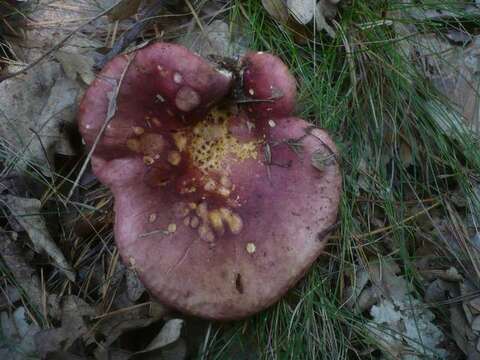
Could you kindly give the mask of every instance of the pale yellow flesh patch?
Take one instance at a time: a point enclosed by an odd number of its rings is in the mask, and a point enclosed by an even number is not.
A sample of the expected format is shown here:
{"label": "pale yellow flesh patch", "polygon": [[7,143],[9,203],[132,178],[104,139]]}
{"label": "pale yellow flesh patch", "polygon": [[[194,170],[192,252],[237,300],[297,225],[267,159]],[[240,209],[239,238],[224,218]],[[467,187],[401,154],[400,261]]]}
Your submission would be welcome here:
{"label": "pale yellow flesh patch", "polygon": [[214,108],[209,115],[203,120],[197,123],[193,129],[193,136],[192,141],[188,149],[195,166],[205,173],[209,171],[224,171],[223,165],[228,156],[232,156],[242,161],[248,159],[257,159],[258,142],[253,141],[241,143],[229,134],[228,125],[228,116],[224,113]]}
{"label": "pale yellow flesh patch", "polygon": [[177,151],[170,151],[168,154],[168,161],[171,165],[176,166],[180,164],[181,160],[181,154]]}

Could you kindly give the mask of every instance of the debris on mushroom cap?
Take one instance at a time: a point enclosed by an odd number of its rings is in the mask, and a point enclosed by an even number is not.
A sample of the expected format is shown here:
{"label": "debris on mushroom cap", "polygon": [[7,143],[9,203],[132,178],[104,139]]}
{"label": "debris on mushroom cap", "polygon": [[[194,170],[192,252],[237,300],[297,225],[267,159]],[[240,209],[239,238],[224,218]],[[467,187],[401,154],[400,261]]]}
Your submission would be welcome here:
{"label": "debris on mushroom cap", "polygon": [[135,263],[135,269],[144,283],[159,300],[182,311],[206,318],[226,320],[244,317],[266,308],[280,297],[302,277],[324,248],[327,232],[336,219],[341,181],[335,146],[327,134],[300,119],[289,116],[295,104],[295,81],[284,64],[275,56],[265,53],[247,54],[242,60],[244,94],[255,101],[237,102],[228,96],[233,81],[198,56],[178,45],[159,43],[142,49],[130,55],[117,57],[108,64],[87,91],[80,107],[79,126],[87,146],[92,146],[107,117],[112,92],[119,86],[115,114],[94,148],[91,167],[100,180],[111,188],[115,198],[115,239],[123,259]]}

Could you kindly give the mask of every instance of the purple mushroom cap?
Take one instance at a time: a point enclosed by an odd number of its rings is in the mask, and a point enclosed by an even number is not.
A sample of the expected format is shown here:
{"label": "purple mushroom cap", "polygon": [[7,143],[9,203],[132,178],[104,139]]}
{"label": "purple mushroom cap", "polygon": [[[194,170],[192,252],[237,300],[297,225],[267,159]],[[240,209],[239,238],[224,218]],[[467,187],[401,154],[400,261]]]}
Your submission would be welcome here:
{"label": "purple mushroom cap", "polygon": [[325,247],[328,230],[336,221],[341,187],[341,177],[334,144],[327,133],[298,118],[291,117],[295,102],[296,87],[294,78],[280,59],[268,53],[249,53],[241,60],[243,93],[246,100],[238,101],[230,95],[236,79],[226,72],[218,70],[202,58],[178,44],[157,43],[131,54],[119,56],[108,63],[87,91],[80,106],[79,127],[86,144],[91,147],[108,116],[113,94],[119,86],[115,113],[95,147],[92,164],[95,175],[112,190],[115,198],[115,239],[123,260],[134,268],[147,288],[160,301],[181,311],[205,318],[224,320],[242,318],[262,310],[276,301],[303,276]]}

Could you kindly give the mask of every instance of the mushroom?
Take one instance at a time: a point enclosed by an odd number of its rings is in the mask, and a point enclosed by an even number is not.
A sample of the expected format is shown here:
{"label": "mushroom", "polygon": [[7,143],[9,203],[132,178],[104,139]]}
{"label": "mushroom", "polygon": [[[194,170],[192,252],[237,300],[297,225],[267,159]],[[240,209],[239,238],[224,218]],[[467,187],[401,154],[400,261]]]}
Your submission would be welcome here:
{"label": "mushroom", "polygon": [[[115,239],[123,260],[132,267],[152,294],[162,302],[183,312],[206,318],[222,320],[242,318],[262,310],[276,301],[303,276],[323,250],[329,230],[336,220],[341,188],[341,178],[334,144],[327,133],[298,118],[290,116],[295,104],[295,80],[281,60],[274,55],[260,52],[247,54],[240,62],[241,70],[239,77],[218,68],[180,45],[157,43],[131,54],[119,56],[108,63],[87,91],[81,103],[78,119],[81,133],[88,147],[95,146],[92,159],[92,168],[99,180],[110,188],[115,198]],[[242,86],[242,100],[230,90],[235,86]]]}

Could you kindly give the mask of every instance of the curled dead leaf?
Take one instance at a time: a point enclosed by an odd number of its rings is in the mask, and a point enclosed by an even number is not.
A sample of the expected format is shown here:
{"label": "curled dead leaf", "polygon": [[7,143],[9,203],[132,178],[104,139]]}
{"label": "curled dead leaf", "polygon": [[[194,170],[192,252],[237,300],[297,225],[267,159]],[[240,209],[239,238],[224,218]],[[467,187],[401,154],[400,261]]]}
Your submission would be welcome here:
{"label": "curled dead leaf", "polygon": [[110,19],[115,20],[113,21],[125,19],[137,13],[139,7],[142,1],[143,0],[122,0],[115,6],[109,14]]}
{"label": "curled dead leaf", "polygon": [[316,0],[287,0],[287,5],[288,9],[293,16],[295,20],[299,23],[304,25],[309,23],[313,19],[315,11],[316,5]]}
{"label": "curled dead leaf", "polygon": [[324,31],[333,39],[336,35],[335,29],[331,26],[327,20],[333,19],[337,13],[337,5],[338,1],[335,3],[331,1],[327,0],[320,0],[317,4],[316,8],[315,17],[316,30],[319,32]]}
{"label": "curled dead leaf", "polygon": [[60,249],[54,241],[49,232],[45,221],[41,215],[41,211],[42,203],[37,199],[23,198],[11,195],[4,195],[3,200],[12,214],[25,230],[28,234],[36,252],[45,251],[51,257],[58,268],[70,281],[74,281],[76,275],[74,269],[69,263]]}
{"label": "curled dead leaf", "polygon": [[262,4],[265,9],[270,16],[281,23],[287,23],[288,19],[289,19],[289,15],[287,6],[283,0],[262,0]]}

